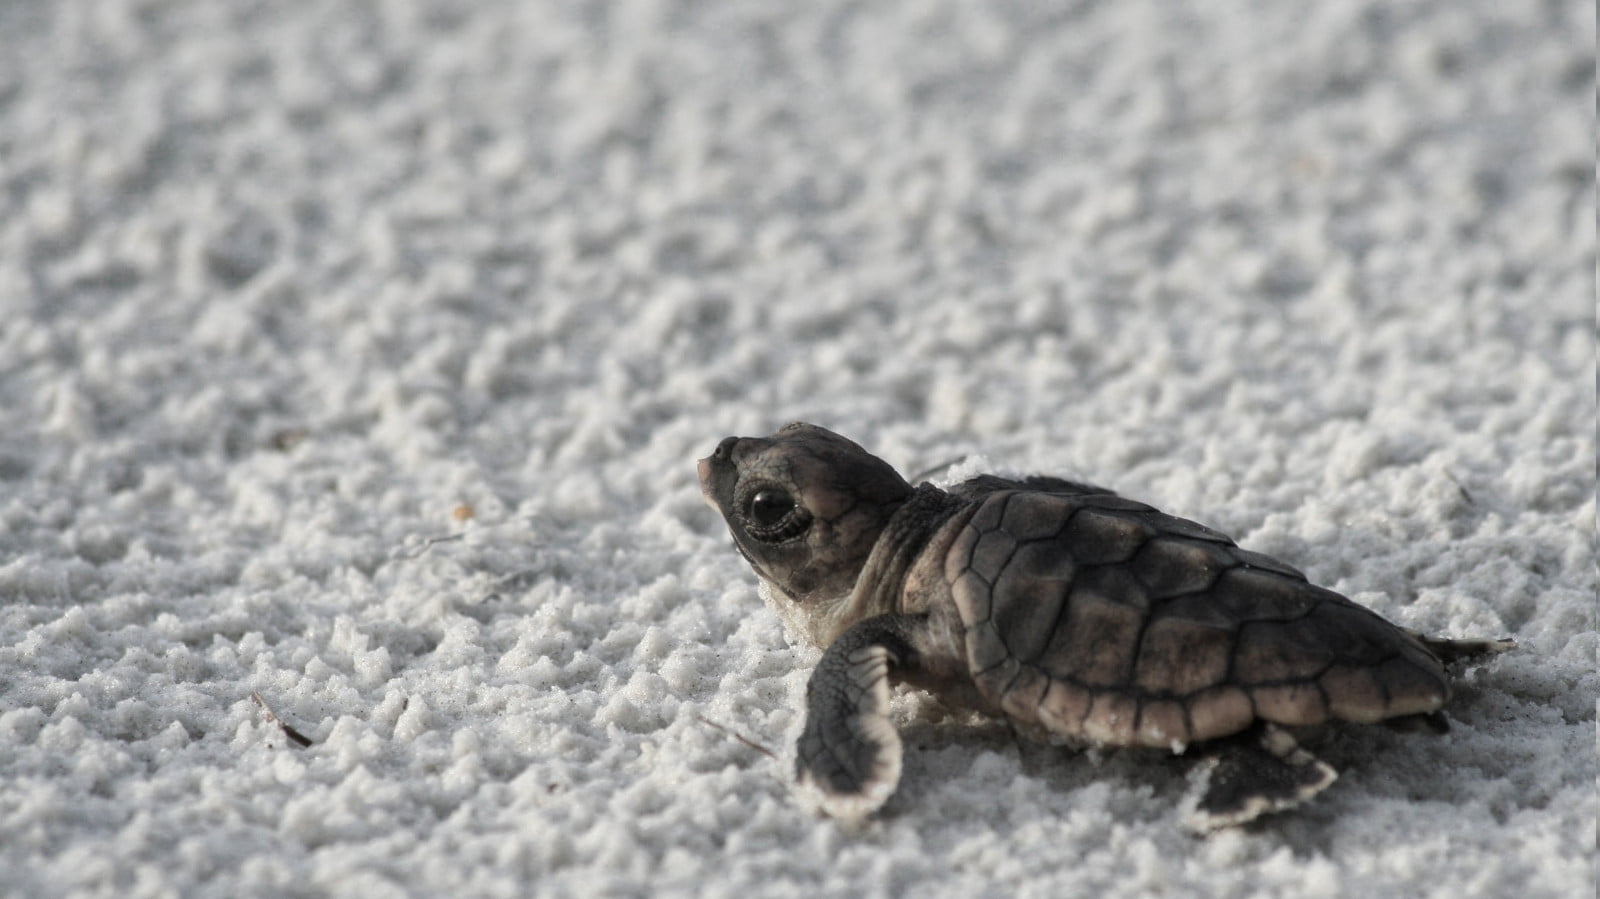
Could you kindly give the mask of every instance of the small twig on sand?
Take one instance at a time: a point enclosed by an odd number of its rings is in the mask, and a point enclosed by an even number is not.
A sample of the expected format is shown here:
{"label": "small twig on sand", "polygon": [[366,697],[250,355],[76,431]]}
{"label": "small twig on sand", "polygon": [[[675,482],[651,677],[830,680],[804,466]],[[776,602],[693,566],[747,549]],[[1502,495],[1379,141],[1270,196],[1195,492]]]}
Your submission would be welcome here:
{"label": "small twig on sand", "polygon": [[700,715],[695,715],[697,720],[719,731],[732,737],[741,743],[767,756],[776,760],[777,756],[772,751],[761,745],[724,726],[710,720]]}
{"label": "small twig on sand", "polygon": [[909,479],[909,483],[918,484],[936,475],[946,471],[957,464],[966,460],[970,454],[966,454],[954,457],[936,465],[930,467]]}
{"label": "small twig on sand", "polygon": [[426,538],[413,550],[397,549],[393,555],[398,558],[414,559],[426,554],[435,544],[458,541],[464,539],[465,533],[443,535]]}
{"label": "small twig on sand", "polygon": [[1463,499],[1470,505],[1476,505],[1475,498],[1454,474],[1447,469],[1444,472],[1449,479],[1453,482],[1458,489]]}
{"label": "small twig on sand", "polygon": [[[451,511],[451,519],[460,524],[470,520],[475,522],[474,529],[480,531],[486,531],[521,525],[525,526],[530,525],[537,520],[538,515],[528,515],[487,523],[479,521],[475,509],[467,504],[455,506]],[[412,546],[397,547],[391,551],[391,558],[415,559],[425,555],[437,544],[461,541],[465,539],[467,532],[459,531],[454,533],[443,534],[422,538]]]}
{"label": "small twig on sand", "polygon": [[267,721],[277,724],[291,742],[303,748],[311,745],[313,741],[309,738],[279,718],[267,704],[258,692],[253,691],[250,698],[261,708]]}

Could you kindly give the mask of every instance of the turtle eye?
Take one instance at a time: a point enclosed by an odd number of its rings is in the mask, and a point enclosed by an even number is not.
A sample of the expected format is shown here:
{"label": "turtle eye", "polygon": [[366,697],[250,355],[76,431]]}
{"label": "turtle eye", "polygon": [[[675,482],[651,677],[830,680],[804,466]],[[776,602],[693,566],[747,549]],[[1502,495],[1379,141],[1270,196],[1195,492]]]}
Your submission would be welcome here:
{"label": "turtle eye", "polygon": [[782,522],[795,507],[795,502],[787,492],[776,489],[764,489],[757,492],[750,500],[748,514],[751,521],[757,526],[763,528],[773,528]]}
{"label": "turtle eye", "polygon": [[812,521],[810,514],[787,489],[771,485],[762,485],[749,494],[742,507],[743,530],[753,540],[766,544],[782,544],[806,532]]}

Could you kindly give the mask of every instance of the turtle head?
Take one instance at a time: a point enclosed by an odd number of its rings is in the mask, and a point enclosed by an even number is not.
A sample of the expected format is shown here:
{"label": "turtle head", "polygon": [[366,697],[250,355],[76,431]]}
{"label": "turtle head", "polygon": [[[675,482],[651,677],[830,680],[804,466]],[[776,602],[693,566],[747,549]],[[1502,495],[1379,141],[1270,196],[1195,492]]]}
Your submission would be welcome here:
{"label": "turtle head", "polygon": [[707,501],[722,514],[738,548],[769,588],[768,597],[790,628],[816,644],[830,634],[874,546],[893,513],[910,497],[913,488],[889,465],[850,440],[820,427],[797,421],[764,438],[727,437],[698,466],[701,489]]}

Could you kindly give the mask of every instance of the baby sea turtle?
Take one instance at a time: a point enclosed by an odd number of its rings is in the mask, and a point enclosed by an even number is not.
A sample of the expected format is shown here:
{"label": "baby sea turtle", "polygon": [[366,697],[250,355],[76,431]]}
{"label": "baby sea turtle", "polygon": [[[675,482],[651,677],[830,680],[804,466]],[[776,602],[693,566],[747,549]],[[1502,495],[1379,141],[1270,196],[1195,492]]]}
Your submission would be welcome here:
{"label": "baby sea turtle", "polygon": [[1336,779],[1335,770],[1300,746],[1289,729],[1337,720],[1448,729],[1440,709],[1451,696],[1445,662],[1511,648],[1510,641],[1432,639],[1400,628],[1343,596],[1314,585],[1287,563],[1237,547],[1226,535],[1092,486],[1039,475],[1015,480],[984,474],[944,491],[926,482],[914,488],[887,464],[840,434],[794,422],[767,438],[726,438],[698,466],[702,492],[725,518],[736,545],[769,589],[762,591],[795,636],[825,650],[808,683],[806,720],[797,751],[797,778],[828,815],[859,820],[882,806],[900,777],[902,746],[888,713],[891,680],[926,689],[955,705],[1003,718],[1025,733],[1056,743],[1186,751],[1201,746],[1212,767],[1188,823],[1200,831],[1241,823],[1309,800]]}

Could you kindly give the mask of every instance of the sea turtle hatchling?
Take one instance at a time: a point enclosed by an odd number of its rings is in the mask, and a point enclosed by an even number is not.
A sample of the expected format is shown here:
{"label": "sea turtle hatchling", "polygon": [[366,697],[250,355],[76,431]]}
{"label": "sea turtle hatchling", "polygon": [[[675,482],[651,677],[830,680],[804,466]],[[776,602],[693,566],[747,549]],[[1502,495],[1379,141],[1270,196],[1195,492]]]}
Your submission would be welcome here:
{"label": "sea turtle hatchling", "polygon": [[954,705],[1001,717],[1023,732],[1055,743],[1202,751],[1212,767],[1187,823],[1200,831],[1241,823],[1309,800],[1336,779],[1335,770],[1299,745],[1289,727],[1344,721],[1447,729],[1440,709],[1451,695],[1445,662],[1511,648],[1510,641],[1432,639],[1400,628],[1339,594],[1312,584],[1294,567],[1239,547],[1226,535],[1092,486],[1052,478],[979,476],[945,491],[925,482],[914,488],[890,466],[839,434],[797,422],[766,438],[726,438],[697,467],[704,496],[724,517],[737,546],[769,589],[762,591],[795,636],[825,650],[808,683],[806,719],[797,750],[797,778],[826,814],[858,821],[882,806],[898,784],[903,747],[888,714],[891,680],[927,689]]}

